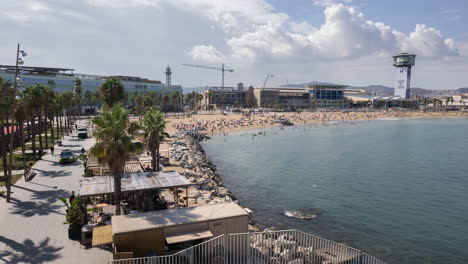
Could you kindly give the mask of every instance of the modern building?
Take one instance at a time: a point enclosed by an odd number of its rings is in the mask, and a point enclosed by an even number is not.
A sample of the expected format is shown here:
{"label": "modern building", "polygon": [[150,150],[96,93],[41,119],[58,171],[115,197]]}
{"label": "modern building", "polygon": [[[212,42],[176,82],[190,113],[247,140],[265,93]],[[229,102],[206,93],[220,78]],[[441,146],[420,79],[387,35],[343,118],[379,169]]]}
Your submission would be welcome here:
{"label": "modern building", "polygon": [[351,95],[345,97],[350,101],[350,106],[354,108],[363,108],[367,107],[372,108],[418,108],[418,101],[413,99],[407,99],[396,96],[382,96],[360,95]]}
{"label": "modern building", "polygon": [[[81,80],[81,86],[84,94],[87,91],[95,92],[104,81],[111,77],[115,77],[119,78],[128,94],[136,92],[140,93],[153,92],[171,94],[176,91],[182,94],[182,89],[180,85],[173,85],[167,86],[160,81],[150,80],[145,78],[126,76],[105,76],[85,74],[80,74],[74,73],[75,69],[60,68],[42,67],[20,66],[19,83],[19,87],[24,88],[36,84],[48,85],[53,90],[60,93],[65,92],[72,92],[74,88],[74,84],[77,79]],[[15,73],[15,66],[7,65],[0,65],[0,77],[9,80],[14,81]]]}
{"label": "modern building", "polygon": [[[272,108],[295,109],[322,108],[348,108],[349,102],[344,96],[346,86],[342,85],[314,85],[302,88],[274,87],[261,87],[253,89],[251,86],[245,92],[240,84],[237,88],[226,88],[222,89],[213,87],[203,92],[202,106],[206,108],[214,105],[224,107],[251,107]],[[357,94],[365,93],[365,90],[353,90],[350,92]]]}
{"label": "modern building", "polygon": [[208,90],[203,91],[202,107],[207,109],[211,106],[212,107],[216,106],[219,107],[244,107],[246,100],[246,91],[231,87],[226,87],[222,89],[217,87],[213,87]]}
{"label": "modern building", "polygon": [[310,94],[308,90],[309,89],[301,88],[271,87],[260,87],[262,88],[257,88],[253,91],[257,102],[258,107],[267,108],[272,108],[276,107],[289,108],[302,109],[311,107]]}
{"label": "modern building", "polygon": [[349,107],[349,101],[344,97],[345,89],[345,85],[321,84],[311,85],[308,86],[310,94],[316,108],[336,108],[341,109]]}
{"label": "modern building", "polygon": [[344,96],[347,97],[345,96],[360,95],[367,95],[369,94],[367,90],[363,89],[344,89]]}
{"label": "modern building", "polygon": [[467,109],[468,101],[468,94],[463,94],[459,95],[455,95],[448,98],[440,99],[442,106],[443,106],[447,109],[454,110],[465,110]]}

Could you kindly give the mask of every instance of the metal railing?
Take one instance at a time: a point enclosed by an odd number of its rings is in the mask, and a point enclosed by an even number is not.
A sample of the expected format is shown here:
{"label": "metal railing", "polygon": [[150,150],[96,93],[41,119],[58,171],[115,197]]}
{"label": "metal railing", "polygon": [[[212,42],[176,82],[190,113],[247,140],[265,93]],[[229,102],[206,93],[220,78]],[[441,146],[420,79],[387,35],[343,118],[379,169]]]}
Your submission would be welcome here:
{"label": "metal railing", "polygon": [[125,259],[109,261],[108,264],[203,264],[207,263],[212,264],[236,264],[240,263],[257,264],[348,264],[386,264],[372,256],[357,249],[303,232],[295,230],[287,230],[285,231],[278,231],[221,235],[192,247],[178,252],[172,255],[140,258]]}

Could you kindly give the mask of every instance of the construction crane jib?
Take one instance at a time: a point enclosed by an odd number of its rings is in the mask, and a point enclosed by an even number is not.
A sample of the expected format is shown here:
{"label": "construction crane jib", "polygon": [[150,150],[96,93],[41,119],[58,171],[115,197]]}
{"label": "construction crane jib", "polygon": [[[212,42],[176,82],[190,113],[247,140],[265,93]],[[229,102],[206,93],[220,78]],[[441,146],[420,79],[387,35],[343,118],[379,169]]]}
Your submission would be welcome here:
{"label": "construction crane jib", "polygon": [[231,69],[226,69],[224,66],[224,64],[221,65],[221,68],[217,67],[207,66],[203,65],[185,64],[181,64],[184,66],[196,67],[201,68],[216,70],[220,70],[222,73],[222,87],[220,88],[224,88],[224,72],[232,72],[235,70]]}

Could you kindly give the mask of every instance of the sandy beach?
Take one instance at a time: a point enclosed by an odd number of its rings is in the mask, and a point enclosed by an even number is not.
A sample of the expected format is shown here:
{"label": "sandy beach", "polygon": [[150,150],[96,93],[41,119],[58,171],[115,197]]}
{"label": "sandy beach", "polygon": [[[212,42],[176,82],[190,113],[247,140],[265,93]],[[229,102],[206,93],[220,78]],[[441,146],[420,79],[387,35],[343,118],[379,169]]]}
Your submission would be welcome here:
{"label": "sandy beach", "polygon": [[219,114],[207,115],[193,115],[190,117],[185,117],[181,118],[173,117],[168,118],[167,130],[169,134],[173,134],[179,130],[184,130],[188,131],[199,130],[204,133],[212,134],[228,133],[238,131],[265,128],[282,125],[276,121],[280,119],[288,119],[296,125],[313,123],[342,122],[364,120],[389,119],[400,118],[468,118],[468,112],[383,112],[351,112],[347,113],[339,112],[314,112],[292,113],[266,113],[254,114],[250,116],[243,116],[240,114],[233,114],[223,115]]}

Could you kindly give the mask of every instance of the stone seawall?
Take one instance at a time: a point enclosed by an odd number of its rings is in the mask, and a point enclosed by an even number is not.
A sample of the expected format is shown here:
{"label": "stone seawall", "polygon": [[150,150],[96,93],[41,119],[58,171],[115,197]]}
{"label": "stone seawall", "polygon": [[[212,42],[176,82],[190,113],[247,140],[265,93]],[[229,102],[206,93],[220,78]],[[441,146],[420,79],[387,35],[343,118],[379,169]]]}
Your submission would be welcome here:
{"label": "stone seawall", "polygon": [[[207,204],[222,203],[231,201],[236,203],[243,207],[241,203],[236,198],[223,184],[222,179],[215,166],[208,158],[204,150],[199,143],[199,142],[210,138],[204,134],[189,132],[178,132],[173,135],[171,146],[171,158],[178,162],[180,167],[184,169],[183,175],[185,175],[189,181],[196,184],[195,187],[197,191],[192,197],[195,199],[195,203],[200,205]],[[251,220],[249,227],[249,231],[260,231]]]}

